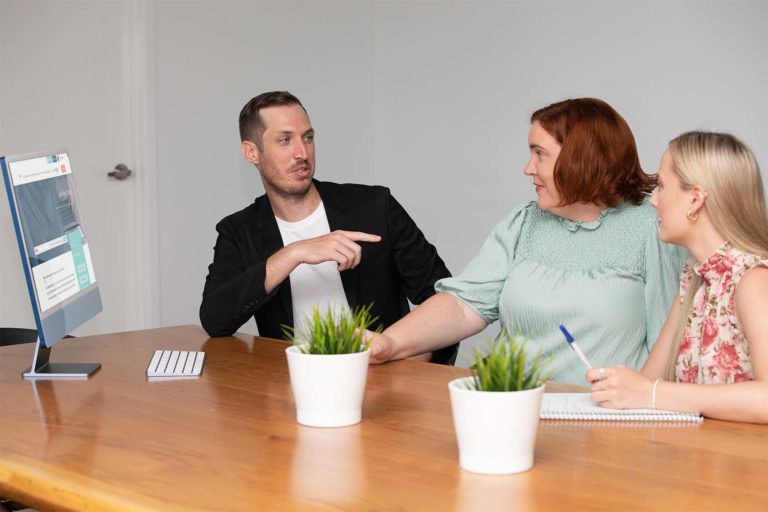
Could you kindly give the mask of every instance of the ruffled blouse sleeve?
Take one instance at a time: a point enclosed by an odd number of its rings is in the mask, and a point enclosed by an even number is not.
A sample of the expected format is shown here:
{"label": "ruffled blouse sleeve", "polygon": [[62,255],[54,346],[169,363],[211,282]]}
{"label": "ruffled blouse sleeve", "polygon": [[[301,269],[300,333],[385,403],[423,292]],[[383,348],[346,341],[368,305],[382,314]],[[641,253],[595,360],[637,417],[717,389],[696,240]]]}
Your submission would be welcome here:
{"label": "ruffled blouse sleeve", "polygon": [[518,207],[496,226],[492,232],[486,239],[480,251],[469,263],[460,275],[438,281],[435,285],[436,292],[449,292],[466,304],[489,324],[499,319],[499,299],[511,265],[515,257],[515,251],[518,239],[524,224],[530,203]]}
{"label": "ruffled blouse sleeve", "polygon": [[677,296],[680,289],[679,282],[683,265],[690,255],[686,249],[680,246],[661,242],[658,237],[658,222],[653,222],[648,238],[645,255],[646,273],[645,299],[646,311],[646,344],[649,351],[656,342],[668,314],[671,305]]}

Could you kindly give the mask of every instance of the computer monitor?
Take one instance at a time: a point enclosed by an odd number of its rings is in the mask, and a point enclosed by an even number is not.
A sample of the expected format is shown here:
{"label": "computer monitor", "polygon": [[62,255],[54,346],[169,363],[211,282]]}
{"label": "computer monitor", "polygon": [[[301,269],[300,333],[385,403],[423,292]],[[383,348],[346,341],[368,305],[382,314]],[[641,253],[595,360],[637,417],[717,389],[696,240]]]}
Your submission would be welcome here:
{"label": "computer monitor", "polygon": [[86,378],[101,367],[99,363],[53,363],[49,361],[52,346],[103,309],[91,257],[90,248],[79,209],[72,170],[68,154],[61,152],[5,157],[0,157],[0,167],[2,171],[38,335],[38,342],[31,368],[21,374],[26,378]]}

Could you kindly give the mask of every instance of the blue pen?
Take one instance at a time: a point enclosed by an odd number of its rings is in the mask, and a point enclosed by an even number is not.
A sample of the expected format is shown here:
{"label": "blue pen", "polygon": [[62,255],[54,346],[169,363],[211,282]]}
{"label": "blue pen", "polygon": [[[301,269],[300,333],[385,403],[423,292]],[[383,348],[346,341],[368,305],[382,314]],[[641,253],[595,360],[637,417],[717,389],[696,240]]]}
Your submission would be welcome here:
{"label": "blue pen", "polygon": [[592,366],[575,341],[572,335],[567,330],[564,325],[560,324],[560,328],[570,346],[576,353],[583,363],[591,370]]}

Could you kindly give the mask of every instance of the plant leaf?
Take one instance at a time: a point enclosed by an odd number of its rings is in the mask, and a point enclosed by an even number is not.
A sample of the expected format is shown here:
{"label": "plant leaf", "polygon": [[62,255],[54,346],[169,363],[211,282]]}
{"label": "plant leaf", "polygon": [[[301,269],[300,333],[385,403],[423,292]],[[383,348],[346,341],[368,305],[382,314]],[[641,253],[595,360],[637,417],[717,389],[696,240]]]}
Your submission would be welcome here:
{"label": "plant leaf", "polygon": [[507,329],[503,329],[497,338],[492,344],[488,355],[484,356],[477,347],[474,352],[474,363],[471,367],[475,370],[474,389],[485,391],[519,391],[537,388],[555,372],[544,373],[544,368],[550,364],[551,359],[542,360],[540,350],[530,361],[526,349],[526,340],[519,334],[512,335]]}

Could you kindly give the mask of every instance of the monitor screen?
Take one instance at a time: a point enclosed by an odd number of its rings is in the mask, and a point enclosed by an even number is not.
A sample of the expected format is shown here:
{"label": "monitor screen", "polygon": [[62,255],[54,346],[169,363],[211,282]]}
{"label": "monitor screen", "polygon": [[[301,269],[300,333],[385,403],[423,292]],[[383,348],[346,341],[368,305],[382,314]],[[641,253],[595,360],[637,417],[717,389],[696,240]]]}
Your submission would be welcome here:
{"label": "monitor screen", "polygon": [[49,347],[102,310],[102,307],[88,241],[79,210],[71,164],[67,152],[52,153],[0,158],[2,169],[23,266],[39,337],[44,347]]}

